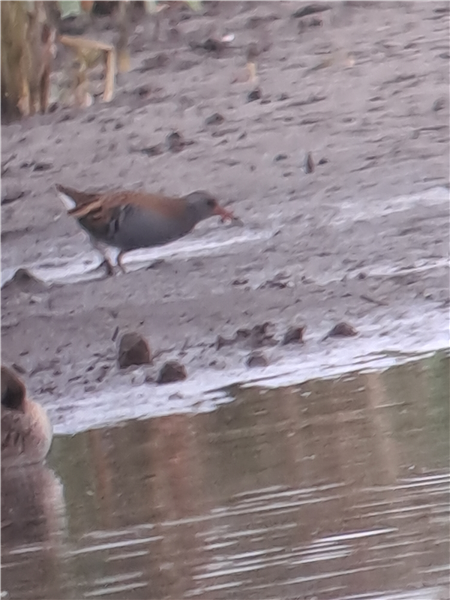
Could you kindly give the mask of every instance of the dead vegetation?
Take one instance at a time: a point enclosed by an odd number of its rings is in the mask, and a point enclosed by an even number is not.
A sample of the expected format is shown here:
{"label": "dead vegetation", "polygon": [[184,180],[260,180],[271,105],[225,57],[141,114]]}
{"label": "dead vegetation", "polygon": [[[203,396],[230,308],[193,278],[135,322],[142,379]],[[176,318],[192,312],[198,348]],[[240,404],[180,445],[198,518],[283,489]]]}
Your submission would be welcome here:
{"label": "dead vegetation", "polygon": [[56,31],[47,18],[44,2],[35,2],[32,11],[27,10],[26,2],[5,1],[1,3],[1,75],[2,97],[2,113],[11,118],[31,115],[38,111],[45,112],[48,106],[50,76],[55,49],[55,37]]}
{"label": "dead vegetation", "polygon": [[1,3],[1,53],[2,116],[9,120],[32,115],[39,111],[44,114],[50,107],[50,80],[54,57],[59,47],[70,48],[68,63],[65,68],[58,91],[58,98],[64,104],[86,107],[93,103],[93,95],[90,90],[90,74],[99,64],[103,65],[104,88],[101,96],[104,103],[113,99],[116,74],[128,71],[130,63],[129,47],[130,24],[133,17],[141,17],[148,10],[155,22],[155,36],[158,36],[160,20],[182,4],[197,10],[199,2],[184,3],[176,2],[165,3],[157,2],[128,2],[121,0],[110,2],[81,1],[78,7],[86,25],[93,16],[107,15],[113,20],[116,33],[114,44],[109,44],[95,39],[91,39],[72,31],[65,18],[68,3],[53,1],[18,2],[7,0]]}

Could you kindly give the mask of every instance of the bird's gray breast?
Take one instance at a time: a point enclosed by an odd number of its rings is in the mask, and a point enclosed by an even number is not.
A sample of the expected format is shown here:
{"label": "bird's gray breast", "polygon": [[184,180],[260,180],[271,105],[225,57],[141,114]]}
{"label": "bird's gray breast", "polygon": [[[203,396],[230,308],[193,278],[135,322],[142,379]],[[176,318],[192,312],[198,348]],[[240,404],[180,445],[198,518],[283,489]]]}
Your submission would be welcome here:
{"label": "bird's gray breast", "polygon": [[117,217],[111,224],[110,234],[111,243],[122,250],[132,250],[136,249],[162,245],[175,240],[187,234],[195,225],[195,221],[189,218],[190,215],[185,213],[182,216],[170,217],[160,214],[155,211],[147,210],[132,205],[128,205],[121,208],[120,212]]}

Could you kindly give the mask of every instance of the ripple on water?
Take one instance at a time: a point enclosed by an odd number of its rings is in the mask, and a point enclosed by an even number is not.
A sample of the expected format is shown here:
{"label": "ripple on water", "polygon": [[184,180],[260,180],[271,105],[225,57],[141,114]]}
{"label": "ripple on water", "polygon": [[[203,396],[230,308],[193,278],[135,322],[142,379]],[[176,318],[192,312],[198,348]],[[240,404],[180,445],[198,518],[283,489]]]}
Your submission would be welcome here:
{"label": "ripple on water", "polygon": [[[18,497],[15,508],[17,520],[2,529],[3,587],[13,597],[37,600],[51,598],[193,598],[248,599],[317,597],[326,600],[402,599],[439,600],[447,596],[449,571],[449,454],[448,355],[439,354],[414,362],[398,365],[382,372],[357,373],[336,379],[307,381],[292,388],[264,390],[252,387],[232,389],[233,401],[206,413],[168,415],[85,431],[74,435],[56,436],[51,459],[64,487],[64,496],[47,493],[51,468],[42,488],[35,477],[36,493]],[[2,501],[2,516],[11,514]]]}

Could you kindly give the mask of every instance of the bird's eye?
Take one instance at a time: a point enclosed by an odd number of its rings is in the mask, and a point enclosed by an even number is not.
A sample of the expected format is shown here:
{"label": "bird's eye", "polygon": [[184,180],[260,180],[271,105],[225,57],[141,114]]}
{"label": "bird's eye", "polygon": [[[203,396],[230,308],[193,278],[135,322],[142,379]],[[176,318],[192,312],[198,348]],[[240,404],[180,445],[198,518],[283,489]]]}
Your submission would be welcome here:
{"label": "bird's eye", "polygon": [[210,208],[214,208],[216,205],[216,201],[213,199],[208,199],[207,202],[207,206]]}

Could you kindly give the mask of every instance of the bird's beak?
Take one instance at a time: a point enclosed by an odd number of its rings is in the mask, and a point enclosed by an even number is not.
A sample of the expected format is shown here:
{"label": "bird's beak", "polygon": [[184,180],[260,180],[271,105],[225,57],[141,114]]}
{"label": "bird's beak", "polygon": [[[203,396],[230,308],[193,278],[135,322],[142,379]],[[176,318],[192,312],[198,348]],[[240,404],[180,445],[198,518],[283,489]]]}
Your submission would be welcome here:
{"label": "bird's beak", "polygon": [[242,221],[238,218],[231,212],[227,210],[219,205],[217,205],[213,212],[213,214],[221,217],[221,221],[223,222],[227,220],[230,220],[231,222],[238,223],[242,224]]}

